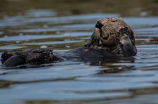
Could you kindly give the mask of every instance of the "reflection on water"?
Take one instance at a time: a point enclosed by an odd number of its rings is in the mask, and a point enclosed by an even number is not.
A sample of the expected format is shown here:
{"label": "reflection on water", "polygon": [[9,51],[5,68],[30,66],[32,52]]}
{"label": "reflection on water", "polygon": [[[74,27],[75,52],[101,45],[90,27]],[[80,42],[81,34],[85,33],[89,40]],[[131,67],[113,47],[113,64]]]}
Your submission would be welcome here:
{"label": "reflection on water", "polygon": [[[0,56],[6,49],[23,49],[38,48],[43,45],[47,45],[49,48],[54,49],[55,54],[64,52],[68,50],[83,46],[89,39],[93,31],[96,20],[100,18],[109,17],[118,17],[123,15],[132,16],[130,17],[122,17],[132,28],[135,34],[136,42],[136,46],[138,50],[138,54],[134,57],[120,58],[104,58],[100,60],[88,61],[77,61],[77,60],[37,65],[25,65],[9,68],[0,67],[0,104],[52,104],[56,103],[61,104],[61,103],[76,104],[119,104],[157,104],[158,100],[158,27],[158,18],[154,8],[157,3],[155,0],[150,2],[147,0],[139,1],[138,6],[135,1],[130,6],[128,1],[122,0],[118,3],[126,2],[127,5],[122,5],[118,13],[114,12],[119,5],[115,6],[114,4],[119,2],[110,0],[102,1],[102,4],[108,4],[106,13],[102,8],[104,7],[101,3],[97,4],[95,0],[91,2],[88,7],[95,4],[100,12],[95,11],[93,8],[89,10],[88,14],[82,10],[86,8],[83,4],[88,2],[88,0],[82,1],[76,1],[76,3],[70,0],[67,1],[73,3],[72,7],[66,6],[68,4],[61,4],[62,8],[58,8],[59,4],[62,0],[54,1],[49,1],[47,2],[39,0],[39,4],[28,0],[20,0],[14,1],[2,0],[0,3],[1,6],[0,10],[4,12],[0,16],[3,16],[0,20]],[[7,8],[12,2],[14,5],[21,4],[21,5],[17,7],[22,8],[22,14],[16,14],[16,9],[11,7]],[[147,17],[134,17],[136,14],[132,11],[134,10],[143,16],[149,16]],[[34,5],[37,9],[26,9],[30,5]],[[121,10],[127,6],[130,8],[124,11]],[[15,13],[14,15],[10,14],[11,8]],[[79,4],[82,5],[82,9],[78,10]],[[57,6],[51,7],[55,1]],[[62,12],[65,8],[69,10],[66,12]],[[110,10],[109,4],[114,8]],[[149,12],[147,7],[151,7]],[[46,3],[47,7],[43,7]],[[144,4],[149,3],[149,6]],[[143,9],[140,10],[137,6]],[[108,12],[113,12],[112,14]]]}

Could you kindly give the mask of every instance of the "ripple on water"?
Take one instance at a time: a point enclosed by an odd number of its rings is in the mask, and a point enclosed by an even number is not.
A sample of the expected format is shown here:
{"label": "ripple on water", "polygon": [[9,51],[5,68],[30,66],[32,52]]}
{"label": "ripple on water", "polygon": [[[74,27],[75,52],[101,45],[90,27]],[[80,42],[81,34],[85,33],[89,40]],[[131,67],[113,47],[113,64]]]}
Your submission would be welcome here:
{"label": "ripple on water", "polygon": [[[12,104],[14,102],[24,103],[25,102],[30,101],[34,103],[50,102],[51,103],[57,102],[58,103],[63,103],[67,102],[81,104],[81,103],[100,104],[104,103],[113,104],[131,104],[140,102],[141,103],[153,103],[157,102],[158,89],[158,85],[157,81],[158,77],[158,68],[157,64],[158,60],[158,50],[157,45],[158,41],[157,37],[158,29],[158,17],[124,17],[123,19],[133,28],[136,38],[136,45],[138,53],[137,55],[131,58],[109,59],[105,59],[98,62],[85,62],[73,60],[74,61],[66,61],[57,63],[53,63],[38,65],[24,65],[10,68],[0,67],[0,101]],[[31,46],[39,47],[38,45],[57,45],[69,44],[69,47],[77,48],[76,42],[77,43],[85,44],[90,37],[93,32],[96,20],[100,18],[109,17],[113,17],[120,16],[117,14],[92,14],[71,16],[67,16],[55,17],[57,14],[52,10],[48,9],[42,10],[35,9],[26,11],[24,16],[21,15],[9,17],[0,20],[0,27],[2,27],[0,34],[3,35],[7,35],[7,37],[0,37],[1,44],[0,49],[2,50],[22,48],[30,49],[27,47],[33,45]],[[62,53],[69,50],[61,48],[60,50],[55,50],[55,53]],[[10,28],[5,28],[7,26]]]}
{"label": "ripple on water", "polygon": [[0,41],[16,41],[20,40],[18,41],[25,40],[33,40],[38,39],[51,38],[55,38],[70,37],[76,37],[85,36],[89,36],[93,33],[89,32],[67,32],[69,33],[64,33],[56,35],[53,34],[49,35],[44,35],[46,34],[42,35],[43,34],[39,35],[26,35],[12,36],[2,37],[1,36]]}
{"label": "ripple on water", "polygon": [[5,46],[0,46],[0,49],[6,50],[11,49],[19,49],[25,47],[23,46],[16,46],[12,45],[9,45]]}
{"label": "ripple on water", "polygon": [[83,21],[81,22],[86,21],[95,20],[96,22],[96,19],[108,17],[117,17],[120,15],[116,14],[106,14],[99,13],[95,14],[89,14],[85,15],[69,16],[53,17],[45,17],[39,18],[41,17],[35,18],[27,18],[27,14],[26,16],[14,16],[10,18],[10,17],[5,18],[4,20],[0,20],[0,27],[13,26],[24,25],[32,23],[44,22],[56,24],[68,23],[72,23],[76,21]]}

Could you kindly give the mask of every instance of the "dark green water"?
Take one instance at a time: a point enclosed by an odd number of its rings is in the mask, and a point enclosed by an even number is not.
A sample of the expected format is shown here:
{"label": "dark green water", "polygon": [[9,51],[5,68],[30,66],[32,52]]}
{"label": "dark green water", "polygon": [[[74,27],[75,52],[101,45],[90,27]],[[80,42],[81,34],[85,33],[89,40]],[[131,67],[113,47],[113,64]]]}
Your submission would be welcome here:
{"label": "dark green water", "polygon": [[93,31],[96,20],[107,17],[122,17],[132,28],[135,34],[136,42],[136,46],[138,50],[138,54],[134,57],[115,59],[107,59],[97,62],[64,61],[65,62],[38,65],[20,66],[12,68],[8,68],[0,67],[0,104],[86,104],[157,104],[158,100],[158,5],[158,0],[106,0],[92,1],[86,0],[31,0],[0,0],[0,56],[5,50],[12,49],[25,49],[38,48],[45,45],[54,50],[55,53],[61,53],[82,46],[88,42]]}

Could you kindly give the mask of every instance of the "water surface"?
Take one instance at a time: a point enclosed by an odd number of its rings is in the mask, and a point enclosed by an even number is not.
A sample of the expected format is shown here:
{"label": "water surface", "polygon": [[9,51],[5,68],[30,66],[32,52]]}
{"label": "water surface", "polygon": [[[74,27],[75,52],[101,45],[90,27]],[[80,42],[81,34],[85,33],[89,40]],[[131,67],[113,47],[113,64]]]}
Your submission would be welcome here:
{"label": "water surface", "polygon": [[[11,68],[0,67],[0,104],[52,104],[56,103],[59,104],[63,103],[78,104],[117,104],[157,104],[158,100],[158,16],[154,15],[144,17],[140,16],[126,16],[122,17],[131,27],[135,33],[136,45],[138,52],[136,56],[132,57],[112,59],[104,59],[98,62],[67,61],[57,63],[53,63],[38,65],[19,66]],[[25,11],[23,15],[8,16],[0,19],[0,56],[5,50],[12,49],[25,49],[38,48],[45,45],[54,50],[55,53],[61,53],[82,46],[88,42],[93,31],[95,22],[100,18],[109,17],[119,17],[123,14],[111,13],[94,13],[58,16],[58,12],[50,8],[48,9],[30,9]]]}

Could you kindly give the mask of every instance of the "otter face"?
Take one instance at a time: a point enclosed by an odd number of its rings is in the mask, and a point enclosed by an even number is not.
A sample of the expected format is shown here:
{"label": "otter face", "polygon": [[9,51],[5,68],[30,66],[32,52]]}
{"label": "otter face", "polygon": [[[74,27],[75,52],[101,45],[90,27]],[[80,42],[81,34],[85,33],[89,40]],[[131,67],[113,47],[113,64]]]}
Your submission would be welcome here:
{"label": "otter face", "polygon": [[[97,34],[100,34],[100,38],[99,38],[102,44],[107,45],[105,46],[117,45],[120,41],[119,36],[120,34],[120,29],[121,31],[121,32],[128,32],[129,35],[130,35],[129,33],[131,33],[131,28],[121,19],[116,17],[114,18],[105,18],[98,20],[95,26],[95,28],[98,28],[99,29],[99,33]],[[123,31],[121,30],[125,30],[126,31]]]}
{"label": "otter face", "polygon": [[[125,23],[121,18],[113,17],[115,18],[106,18],[100,19],[96,22],[95,29],[92,36],[91,35],[91,39],[88,44],[91,46],[96,46],[98,45],[99,47],[99,40],[103,46],[110,48],[111,46],[113,46],[111,47],[120,45],[122,46],[122,50],[126,52],[123,53],[127,54],[124,56],[129,56],[134,55],[136,54],[135,41],[134,35],[132,30],[131,30],[130,26]],[[132,49],[132,53],[128,53],[130,54],[127,53],[131,51]],[[128,36],[128,40],[127,38]]]}

